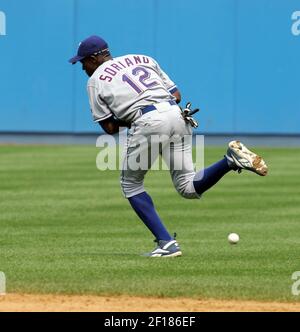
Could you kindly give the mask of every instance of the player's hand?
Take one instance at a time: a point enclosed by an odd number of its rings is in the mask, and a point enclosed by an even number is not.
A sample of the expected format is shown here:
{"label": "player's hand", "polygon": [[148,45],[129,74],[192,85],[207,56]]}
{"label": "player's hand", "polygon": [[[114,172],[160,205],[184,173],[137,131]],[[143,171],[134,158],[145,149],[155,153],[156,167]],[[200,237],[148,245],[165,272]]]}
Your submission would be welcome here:
{"label": "player's hand", "polygon": [[183,109],[181,109],[183,118],[186,122],[190,124],[193,128],[197,128],[198,127],[198,123],[192,116],[199,111],[199,108],[197,108],[193,110],[191,108],[191,103],[189,102],[185,105],[187,106]]}

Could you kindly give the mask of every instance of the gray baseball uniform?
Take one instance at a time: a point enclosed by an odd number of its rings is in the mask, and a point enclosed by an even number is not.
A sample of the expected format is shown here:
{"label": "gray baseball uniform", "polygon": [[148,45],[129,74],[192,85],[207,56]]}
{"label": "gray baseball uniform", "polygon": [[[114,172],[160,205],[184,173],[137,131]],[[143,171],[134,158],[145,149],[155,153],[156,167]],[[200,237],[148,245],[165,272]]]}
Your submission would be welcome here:
{"label": "gray baseball uniform", "polygon": [[170,235],[156,211],[151,197],[144,189],[143,183],[145,175],[161,154],[169,167],[174,185],[178,192],[185,198],[197,198],[212,187],[226,174],[232,170],[247,169],[261,175],[267,175],[267,167],[262,159],[238,141],[232,141],[229,145],[226,156],[212,165],[195,173],[192,161],[191,140],[192,127],[196,127],[197,123],[192,117],[198,109],[190,110],[190,102],[182,112],[176,103],[180,99],[180,94],[175,85],[152,58],[144,55],[128,55],[112,59],[107,42],[100,37],[94,35],[87,38],[80,43],[76,55],[68,61],[73,64],[80,61],[83,69],[90,78],[88,82],[88,90],[90,105],[94,119],[107,133],[112,134],[116,133],[121,125],[131,126],[127,136],[126,153],[122,164],[121,185],[125,196],[136,213],[155,237],[158,246],[144,256],[153,257],[176,257],[182,255],[181,249],[175,238]]}
{"label": "gray baseball uniform", "polygon": [[[176,91],[177,87],[161,69],[155,60],[148,56],[131,54],[115,58],[100,65],[89,80],[87,86],[92,114],[95,122],[102,121],[114,115],[118,119],[132,124],[128,133],[128,137],[121,178],[121,185],[126,198],[134,196],[144,191],[143,183],[145,174],[153,162],[163,150],[163,155],[169,167],[174,186],[181,195],[187,198],[196,198],[200,196],[194,191],[193,180],[195,174],[192,159],[191,145],[182,143],[183,136],[191,134],[191,127],[182,118],[180,109],[174,101],[175,97],[171,94]],[[131,165],[144,151],[152,157],[146,168],[140,169],[132,169]],[[162,150],[152,151],[150,141],[153,136],[160,136]],[[154,105],[154,109],[150,112],[143,114],[142,110],[149,105]],[[183,160],[182,167],[175,167],[177,159]],[[142,139],[146,140],[146,144],[140,144]],[[168,144],[171,139],[172,145]]]}

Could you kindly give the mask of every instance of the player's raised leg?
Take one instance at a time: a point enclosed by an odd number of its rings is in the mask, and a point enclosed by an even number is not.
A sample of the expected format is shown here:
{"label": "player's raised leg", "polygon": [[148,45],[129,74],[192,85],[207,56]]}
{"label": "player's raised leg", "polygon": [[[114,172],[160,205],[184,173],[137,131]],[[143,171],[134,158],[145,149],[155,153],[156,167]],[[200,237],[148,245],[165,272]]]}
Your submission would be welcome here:
{"label": "player's raised leg", "polygon": [[[199,198],[206,191],[213,186],[227,173],[232,170],[238,169],[224,157],[223,159],[206,168],[195,173],[192,157],[191,144],[182,144],[182,140],[178,140],[178,142],[173,141],[173,144],[168,147],[169,151],[163,151],[163,158],[169,160],[170,173],[172,178],[173,183],[176,189],[181,196],[188,199],[194,199]],[[176,167],[176,160],[178,165],[183,167]],[[179,159],[183,162],[178,163]]]}
{"label": "player's raised leg", "polygon": [[195,189],[199,196],[200,195],[202,194],[216,184],[222,177],[230,171],[232,170],[236,170],[236,167],[235,167],[228,162],[227,158],[223,158],[223,159],[200,171],[196,173],[193,179],[193,184]]}
{"label": "player's raised leg", "polygon": [[175,187],[180,194],[182,196],[189,199],[194,198],[198,198],[205,192],[219,182],[222,177],[232,170],[239,171],[243,169],[251,171],[263,176],[267,175],[268,169],[266,164],[262,158],[248,149],[243,144],[238,141],[231,141],[229,145],[227,152],[224,158],[208,167],[199,171],[196,174],[193,170],[193,164],[192,160],[191,147],[187,145],[183,150],[181,144],[174,144],[171,148],[171,158],[178,158],[178,154],[176,157],[176,150],[184,155],[184,162],[185,168],[180,170],[174,169],[170,169],[171,176]]}
{"label": "player's raised leg", "polygon": [[206,191],[214,185],[226,174],[231,170],[238,170],[239,172],[243,169],[251,171],[261,176],[267,176],[268,168],[264,160],[259,156],[253,152],[248,149],[245,145],[238,141],[231,141],[228,146],[227,155],[226,153],[225,158],[205,169],[195,174],[193,182],[196,192],[200,195]]}

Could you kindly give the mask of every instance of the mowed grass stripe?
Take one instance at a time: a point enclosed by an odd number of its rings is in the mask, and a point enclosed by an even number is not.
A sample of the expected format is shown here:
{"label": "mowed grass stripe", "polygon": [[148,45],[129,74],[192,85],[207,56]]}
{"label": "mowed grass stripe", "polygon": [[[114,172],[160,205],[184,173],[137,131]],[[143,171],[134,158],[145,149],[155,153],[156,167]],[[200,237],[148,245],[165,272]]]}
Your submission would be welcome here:
{"label": "mowed grass stripe", "polygon": [[[118,171],[99,172],[96,168],[97,148],[85,146],[0,146],[0,270],[6,273],[8,292],[91,294],[127,294],[138,295],[207,297],[213,298],[300,301],[298,297],[291,294],[291,274],[299,269],[300,202],[299,149],[262,148],[256,149],[268,162],[271,174],[265,178],[246,172],[239,174],[233,172],[225,176],[218,185],[204,195],[201,200],[186,200],[180,197],[174,189],[168,172],[149,171],[145,184],[169,230],[177,232],[184,255],[181,259],[162,260],[144,258],[138,255],[153,248],[152,236],[135,215],[121,194]],[[222,158],[225,148],[206,148],[204,164],[208,165]],[[226,240],[228,232],[238,232],[241,238],[239,245],[230,246]]]}

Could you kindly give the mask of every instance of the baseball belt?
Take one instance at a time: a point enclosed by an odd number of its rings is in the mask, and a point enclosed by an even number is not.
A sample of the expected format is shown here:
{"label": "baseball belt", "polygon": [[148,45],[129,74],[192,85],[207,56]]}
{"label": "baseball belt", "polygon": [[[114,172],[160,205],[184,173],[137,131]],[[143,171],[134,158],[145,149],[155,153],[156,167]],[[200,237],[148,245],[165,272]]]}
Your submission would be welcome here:
{"label": "baseball belt", "polygon": [[[149,112],[157,109],[155,105],[153,104],[151,105],[149,105],[145,107],[140,110],[141,111],[141,115],[143,115]],[[175,105],[177,105],[177,104],[175,100],[171,100],[167,102],[172,106]]]}

